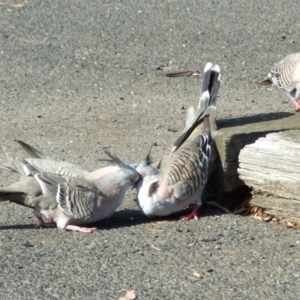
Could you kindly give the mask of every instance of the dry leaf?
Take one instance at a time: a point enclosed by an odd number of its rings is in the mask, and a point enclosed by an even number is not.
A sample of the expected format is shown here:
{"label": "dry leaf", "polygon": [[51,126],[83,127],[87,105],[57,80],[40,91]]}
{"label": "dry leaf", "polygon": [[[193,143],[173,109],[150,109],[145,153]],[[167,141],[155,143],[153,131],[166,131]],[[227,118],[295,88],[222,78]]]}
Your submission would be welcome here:
{"label": "dry leaf", "polygon": [[202,277],[199,273],[195,271],[193,274],[194,276],[199,278]]}
{"label": "dry leaf", "polygon": [[136,295],[135,291],[131,290],[130,291],[126,291],[126,292],[125,296],[119,298],[119,300],[133,300],[137,299],[137,295]]}
{"label": "dry leaf", "polygon": [[299,222],[289,221],[285,221],[287,220],[281,222],[288,228],[293,228],[298,229],[300,228],[300,224]]}
{"label": "dry leaf", "polygon": [[18,9],[24,8],[25,5],[22,3],[18,3],[20,4],[11,4],[9,5],[15,8],[20,8]]}
{"label": "dry leaf", "polygon": [[201,74],[196,71],[186,70],[175,70],[171,71],[163,72],[157,74],[157,76],[173,77],[188,76],[201,76]]}
{"label": "dry leaf", "polygon": [[167,230],[161,229],[156,229],[150,228],[147,230],[154,232],[167,232]]}
{"label": "dry leaf", "polygon": [[158,251],[162,250],[161,249],[152,245],[151,246],[151,247]]}

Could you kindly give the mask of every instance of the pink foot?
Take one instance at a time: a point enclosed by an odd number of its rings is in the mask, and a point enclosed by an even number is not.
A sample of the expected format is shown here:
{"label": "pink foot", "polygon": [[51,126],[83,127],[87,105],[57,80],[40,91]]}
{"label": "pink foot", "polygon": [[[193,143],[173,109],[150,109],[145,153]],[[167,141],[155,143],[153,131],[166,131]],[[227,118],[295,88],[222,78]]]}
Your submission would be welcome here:
{"label": "pink foot", "polygon": [[293,101],[295,105],[295,111],[298,112],[300,111],[300,105],[298,101],[299,100],[295,100]]}
{"label": "pink foot", "polygon": [[186,221],[190,221],[188,220],[194,219],[198,220],[199,219],[198,214],[199,205],[195,204],[190,214],[181,217],[181,220]]}
{"label": "pink foot", "polygon": [[91,233],[97,229],[97,227],[90,228],[88,227],[82,227],[74,225],[67,225],[65,229],[67,230],[76,231],[87,233]]}

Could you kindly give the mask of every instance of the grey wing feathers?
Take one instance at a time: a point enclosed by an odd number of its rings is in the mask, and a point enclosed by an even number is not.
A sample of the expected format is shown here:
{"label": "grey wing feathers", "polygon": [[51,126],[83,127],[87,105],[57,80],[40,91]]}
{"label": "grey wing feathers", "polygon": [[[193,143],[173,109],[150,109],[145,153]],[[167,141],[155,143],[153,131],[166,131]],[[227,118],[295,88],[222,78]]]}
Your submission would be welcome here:
{"label": "grey wing feathers", "polygon": [[39,172],[48,172],[62,175],[72,177],[85,178],[83,177],[87,176],[88,172],[73,164],[61,161],[57,161],[45,159],[29,158],[31,159],[26,159],[27,163],[29,164],[35,169]]}
{"label": "grey wing feathers", "polygon": [[16,173],[18,173],[18,172],[15,166],[7,156],[0,156],[0,168],[4,170]]}
{"label": "grey wing feathers", "polygon": [[33,172],[36,171],[36,170],[30,167],[24,159],[15,159],[7,155],[7,159],[12,163],[15,168],[16,171],[21,175],[25,177],[32,175]]}
{"label": "grey wing feathers", "polygon": [[38,173],[33,176],[38,181],[45,196],[56,201],[61,210],[68,216],[72,218],[79,219],[87,219],[92,216],[95,204],[99,196],[100,192],[93,183],[83,179],[70,177],[47,173]]}
{"label": "grey wing feathers", "polygon": [[31,156],[29,157],[36,158],[44,159],[55,160],[52,157],[38,150],[26,143],[20,140],[14,140]]}
{"label": "grey wing feathers", "polygon": [[168,185],[172,187],[174,191],[174,196],[178,199],[183,199],[187,197],[196,193],[199,189],[203,188],[205,184],[207,179],[209,158],[211,154],[211,147],[209,143],[209,136],[205,133],[199,135],[196,140],[189,143],[184,147],[179,150],[174,156],[173,160],[168,172]]}
{"label": "grey wing feathers", "polygon": [[37,171],[42,172],[50,172],[63,175],[74,177],[85,177],[88,173],[87,171],[73,164],[62,161],[56,160],[50,156],[38,150],[26,143],[20,140],[14,140],[32,157],[25,160],[29,164]]}

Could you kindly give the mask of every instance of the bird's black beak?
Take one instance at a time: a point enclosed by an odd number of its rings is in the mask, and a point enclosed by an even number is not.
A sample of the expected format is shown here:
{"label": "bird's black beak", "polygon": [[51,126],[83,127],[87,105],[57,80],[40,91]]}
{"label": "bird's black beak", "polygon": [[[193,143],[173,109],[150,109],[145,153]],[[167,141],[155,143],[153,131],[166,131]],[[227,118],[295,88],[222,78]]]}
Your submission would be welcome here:
{"label": "bird's black beak", "polygon": [[146,174],[144,173],[139,173],[139,180],[134,183],[131,189],[132,190],[137,187],[138,182],[141,180],[143,180],[143,178],[144,178]]}

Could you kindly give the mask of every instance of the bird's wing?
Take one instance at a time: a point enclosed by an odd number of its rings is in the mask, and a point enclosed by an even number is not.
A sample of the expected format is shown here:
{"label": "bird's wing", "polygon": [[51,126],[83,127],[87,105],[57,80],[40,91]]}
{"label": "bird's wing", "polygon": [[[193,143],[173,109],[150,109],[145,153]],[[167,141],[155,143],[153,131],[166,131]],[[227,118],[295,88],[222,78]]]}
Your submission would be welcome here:
{"label": "bird's wing", "polygon": [[20,140],[15,140],[29,155],[29,156],[33,158],[37,158],[51,160],[55,160],[55,159],[48,155],[38,150],[26,143]]}
{"label": "bird's wing", "polygon": [[84,178],[89,172],[76,165],[63,161],[57,160],[46,154],[38,150],[26,143],[20,140],[15,140],[30,156],[31,158],[25,160],[35,171],[42,172],[47,172],[59,174],[68,176],[73,177],[80,177]]}
{"label": "bird's wing", "polygon": [[178,199],[185,199],[190,196],[195,194],[198,190],[203,188],[207,180],[208,166],[211,150],[209,142],[210,138],[209,134],[205,132],[197,137],[194,141],[189,142],[183,147],[169,157],[169,166],[162,171],[167,177],[168,186],[173,190],[173,195]]}
{"label": "bird's wing", "polygon": [[77,178],[59,175],[50,173],[43,172],[34,174],[35,179],[38,181],[45,196],[51,199],[55,199],[61,211],[71,218],[84,220],[92,217],[94,211],[95,205],[101,192],[97,188],[95,184],[91,182],[81,178]]}
{"label": "bird's wing", "polygon": [[1,169],[12,172],[17,173],[18,173],[18,172],[15,166],[7,156],[0,156],[0,169]]}

